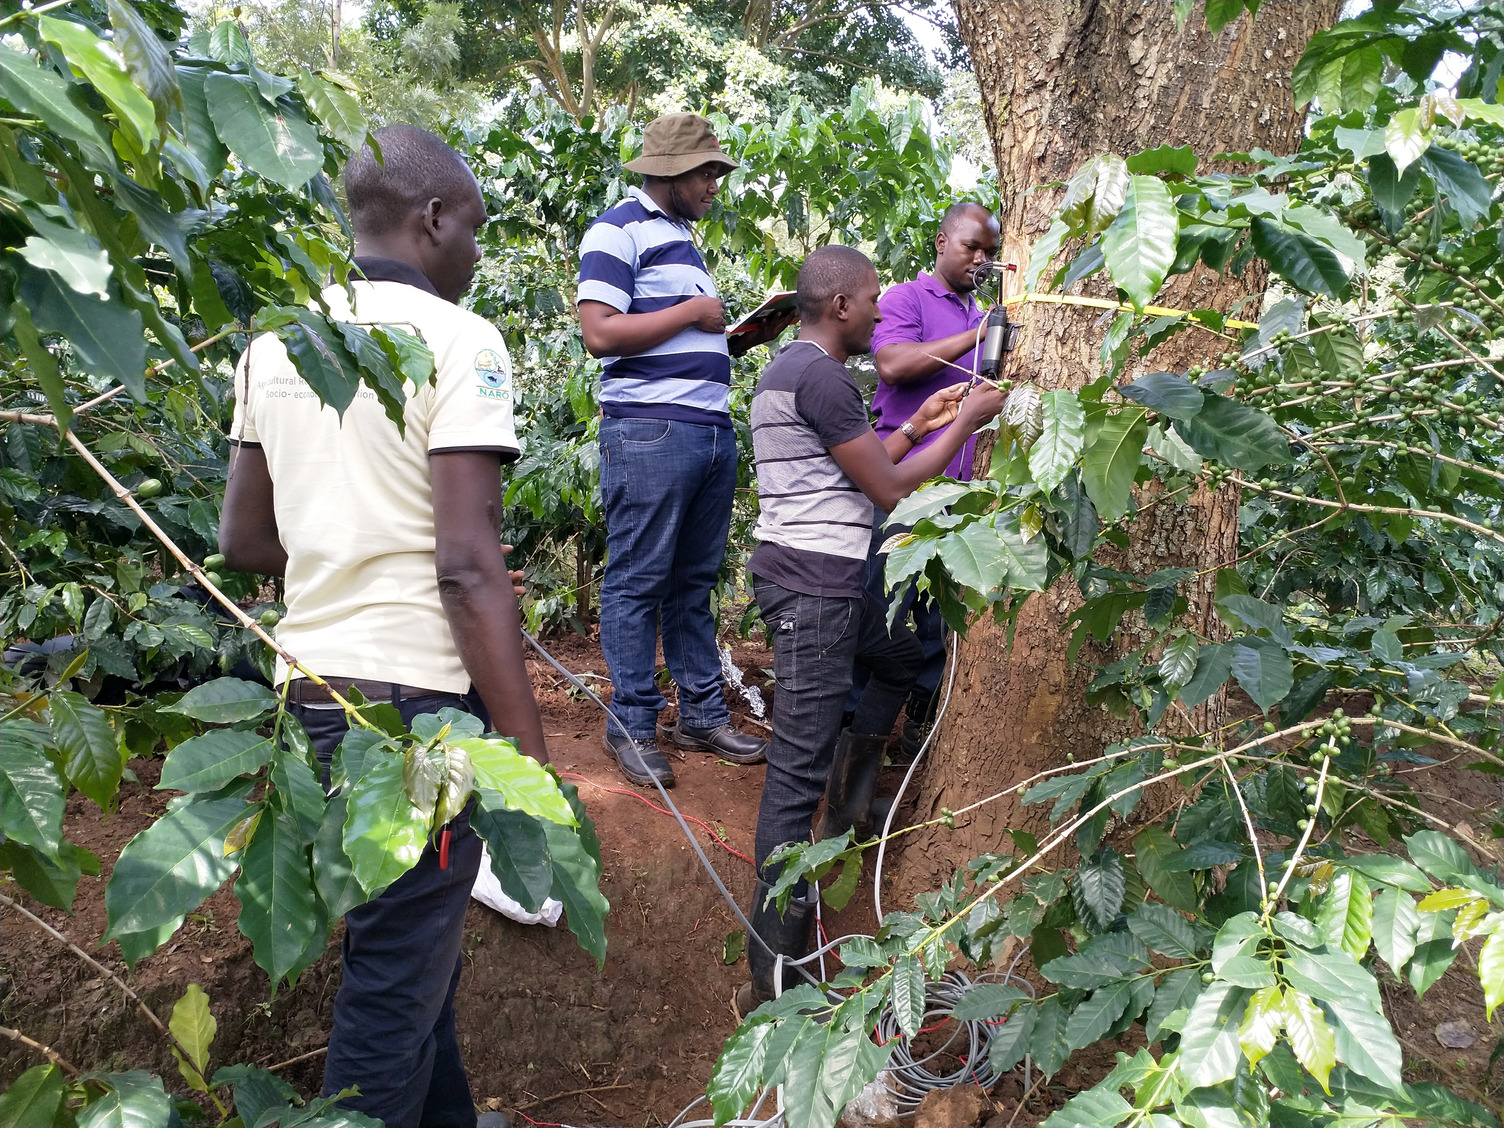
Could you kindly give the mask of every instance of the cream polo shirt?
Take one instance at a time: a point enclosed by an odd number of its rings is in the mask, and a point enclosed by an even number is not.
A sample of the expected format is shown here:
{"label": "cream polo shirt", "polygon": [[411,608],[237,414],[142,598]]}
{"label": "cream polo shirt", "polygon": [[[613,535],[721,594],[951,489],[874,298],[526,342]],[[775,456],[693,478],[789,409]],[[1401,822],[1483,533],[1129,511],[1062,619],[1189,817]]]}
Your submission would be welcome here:
{"label": "cream polo shirt", "polygon": [[[383,681],[462,694],[471,688],[442,607],[436,576],[433,502],[428,455],[440,451],[485,450],[513,459],[520,451],[514,428],[514,391],[510,359],[498,330],[482,318],[438,297],[421,272],[391,260],[361,259],[357,264],[372,281],[353,281],[353,304],[343,287],[323,292],[334,318],[366,325],[389,324],[418,333],[434,355],[435,377],[406,401],[406,437],[401,437],[372,392],[362,386],[341,419],[332,407],[322,405],[289,360],[284,344],[272,333],[255,337],[237,367],[232,443],[262,447],[269,467],[280,539],[288,555],[285,583],[286,614],[276,628],[277,641],[309,668],[322,675]],[[278,682],[287,671],[279,659]]]}

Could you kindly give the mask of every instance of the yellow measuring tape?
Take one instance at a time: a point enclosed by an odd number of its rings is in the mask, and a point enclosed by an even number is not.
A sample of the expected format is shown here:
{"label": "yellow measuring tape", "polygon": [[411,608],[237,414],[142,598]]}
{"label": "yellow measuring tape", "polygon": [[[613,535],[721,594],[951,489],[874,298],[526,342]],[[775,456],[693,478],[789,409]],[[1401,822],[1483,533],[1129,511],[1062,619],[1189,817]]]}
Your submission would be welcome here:
{"label": "yellow measuring tape", "polygon": [[[998,304],[1008,306],[1029,302],[1082,306],[1106,310],[1131,312],[1151,316],[1182,316],[1190,318],[1193,324],[1209,331],[1217,332],[1212,326],[1205,324],[1195,317],[1195,312],[1167,307],[1149,305],[1140,310],[1127,303],[1122,303],[1100,298],[1051,294],[1035,292],[1026,292],[1002,298]],[[1257,323],[1226,318],[1223,322],[1223,328],[1244,329],[1258,329]]]}

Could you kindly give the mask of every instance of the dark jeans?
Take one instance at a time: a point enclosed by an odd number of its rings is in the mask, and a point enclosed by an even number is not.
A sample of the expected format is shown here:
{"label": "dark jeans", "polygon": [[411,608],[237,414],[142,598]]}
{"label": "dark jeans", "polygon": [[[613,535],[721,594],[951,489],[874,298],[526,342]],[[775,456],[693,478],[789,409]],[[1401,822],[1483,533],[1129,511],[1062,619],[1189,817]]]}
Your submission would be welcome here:
{"label": "dark jeans", "polygon": [[666,664],[679,690],[679,717],[690,726],[709,729],[729,722],[711,599],[726,547],[737,473],[737,451],[733,429],[665,420],[606,418],[600,422],[600,482],[607,528],[608,556],[600,593],[600,641],[614,686],[610,709],[635,739],[652,740],[656,734],[657,713],[667,705],[656,683],[656,644],[660,623]]}
{"label": "dark jeans", "polygon": [[[770,883],[777,879],[777,869],[763,869],[767,857],[784,842],[808,840],[814,813],[827,784],[848,691],[851,687],[853,663],[859,656],[872,675],[857,707],[851,728],[854,733],[887,735],[891,730],[922,658],[919,643],[905,627],[889,635],[882,608],[868,595],[846,598],[803,595],[757,577],[753,590],[763,618],[773,635],[775,689],[772,712],[772,735],[755,839],[755,856],[761,879]],[[801,882],[794,895],[803,897],[806,886]]]}
{"label": "dark jeans", "polygon": [[[438,852],[430,842],[416,865],[373,900],[348,912],[342,950],[343,977],[335,1001],[323,1086],[325,1096],[356,1085],[361,1094],[342,1103],[350,1108],[380,1119],[390,1128],[474,1128],[477,1117],[455,1030],[454,997],[460,975],[464,917],[481,859],[481,840],[469,826],[468,809],[452,822],[447,869],[440,870]],[[293,706],[325,769],[348,726],[341,708]],[[489,718],[477,695],[437,695],[403,700],[397,705],[404,721],[448,707],[476,714],[489,728]]]}
{"label": "dark jeans", "polygon": [[[936,603],[926,594],[921,596],[914,581],[891,593],[887,590],[885,576],[886,556],[878,553],[880,548],[892,535],[909,530],[900,526],[883,528],[888,515],[878,509],[875,513],[866,580],[868,596],[879,603],[886,618],[890,605],[898,604],[894,617],[895,627],[906,622],[912,613],[913,633],[922,647],[922,658],[912,690],[916,694],[931,696],[940,685],[945,665],[945,625]],[[853,688],[847,699],[846,711],[854,711],[861,692],[867,684],[869,673],[859,657],[854,672]]]}

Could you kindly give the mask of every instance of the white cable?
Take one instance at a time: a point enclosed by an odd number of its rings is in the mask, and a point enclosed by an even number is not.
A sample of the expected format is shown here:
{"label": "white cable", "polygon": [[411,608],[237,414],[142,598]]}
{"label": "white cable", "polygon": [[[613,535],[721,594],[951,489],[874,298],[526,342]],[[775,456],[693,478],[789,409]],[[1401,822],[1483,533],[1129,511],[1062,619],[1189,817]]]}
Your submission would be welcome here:
{"label": "white cable", "polygon": [[920,763],[933,741],[948,707],[954,684],[959,649],[955,644],[955,632],[947,632],[950,669],[942,702],[926,736],[909,767],[889,808],[879,840],[874,876],[874,905],[877,923],[880,929],[884,918],[881,900],[881,879],[886,843],[902,798]]}

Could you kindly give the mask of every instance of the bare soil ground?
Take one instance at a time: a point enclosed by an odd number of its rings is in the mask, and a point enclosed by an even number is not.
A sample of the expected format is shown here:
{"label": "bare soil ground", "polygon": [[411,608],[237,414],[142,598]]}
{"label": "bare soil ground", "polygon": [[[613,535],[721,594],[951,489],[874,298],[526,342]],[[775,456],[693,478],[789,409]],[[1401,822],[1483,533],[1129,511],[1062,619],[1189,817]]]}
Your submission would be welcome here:
{"label": "bare soil ground", "polygon": [[[740,927],[656,795],[627,784],[602,749],[602,715],[540,660],[530,663],[554,762],[579,788],[600,833],[605,867],[603,890],[611,903],[606,966],[600,971],[565,929],[518,925],[473,901],[466,923],[465,967],[457,1000],[458,1022],[475,1097],[484,1107],[506,1110],[517,1125],[664,1126],[704,1091],[719,1047],[736,1026],[730,998],[746,974],[745,956],[725,963],[725,940]],[[153,790],[161,761],[133,760],[140,785],[126,785],[120,808],[107,821],[76,795],[69,805],[68,835],[103,858],[104,875],[81,882],[74,916],[27,902],[27,907],[120,976],[164,1019],[189,982],[205,988],[219,1028],[213,1051],[215,1065],[246,1062],[273,1068],[305,1094],[317,1093],[339,965],[337,944],[290,989],[271,996],[235,923],[238,906],[228,889],[211,898],[164,949],[128,973],[115,945],[96,946],[105,924],[103,894],[111,860],[166,804]],[[181,1089],[167,1043],[119,989],[31,922],[7,911],[0,934],[0,1009],[5,1025],[24,1031],[82,1069],[150,1068]],[[1486,1067],[1504,1022],[1485,1023],[1477,975],[1465,956],[1422,1000],[1390,981],[1385,995],[1417,1080],[1441,1080],[1473,1098],[1497,1097]],[[676,761],[675,803],[716,832],[694,830],[733,894],[744,906],[754,883],[750,858],[763,768],[734,766],[697,752]],[[1077,1056],[1021,1109],[1021,1078],[1005,1078],[994,1093],[995,1124],[1033,1125],[1111,1067],[1114,1051],[1135,1049],[1132,1033]],[[1498,779],[1445,766],[1416,777],[1431,806],[1484,841],[1500,800]],[[824,918],[827,936],[873,930],[870,873],[846,910]],[[595,642],[570,634],[546,643],[575,672],[606,673]],[[735,646],[735,658],[753,684],[770,696],[771,652],[755,641]],[[6,1083],[39,1060],[33,1051],[9,1042],[0,1045],[0,1082]],[[1435,1033],[1443,1021],[1467,1021],[1477,1040],[1465,1048],[1444,1048]]]}

